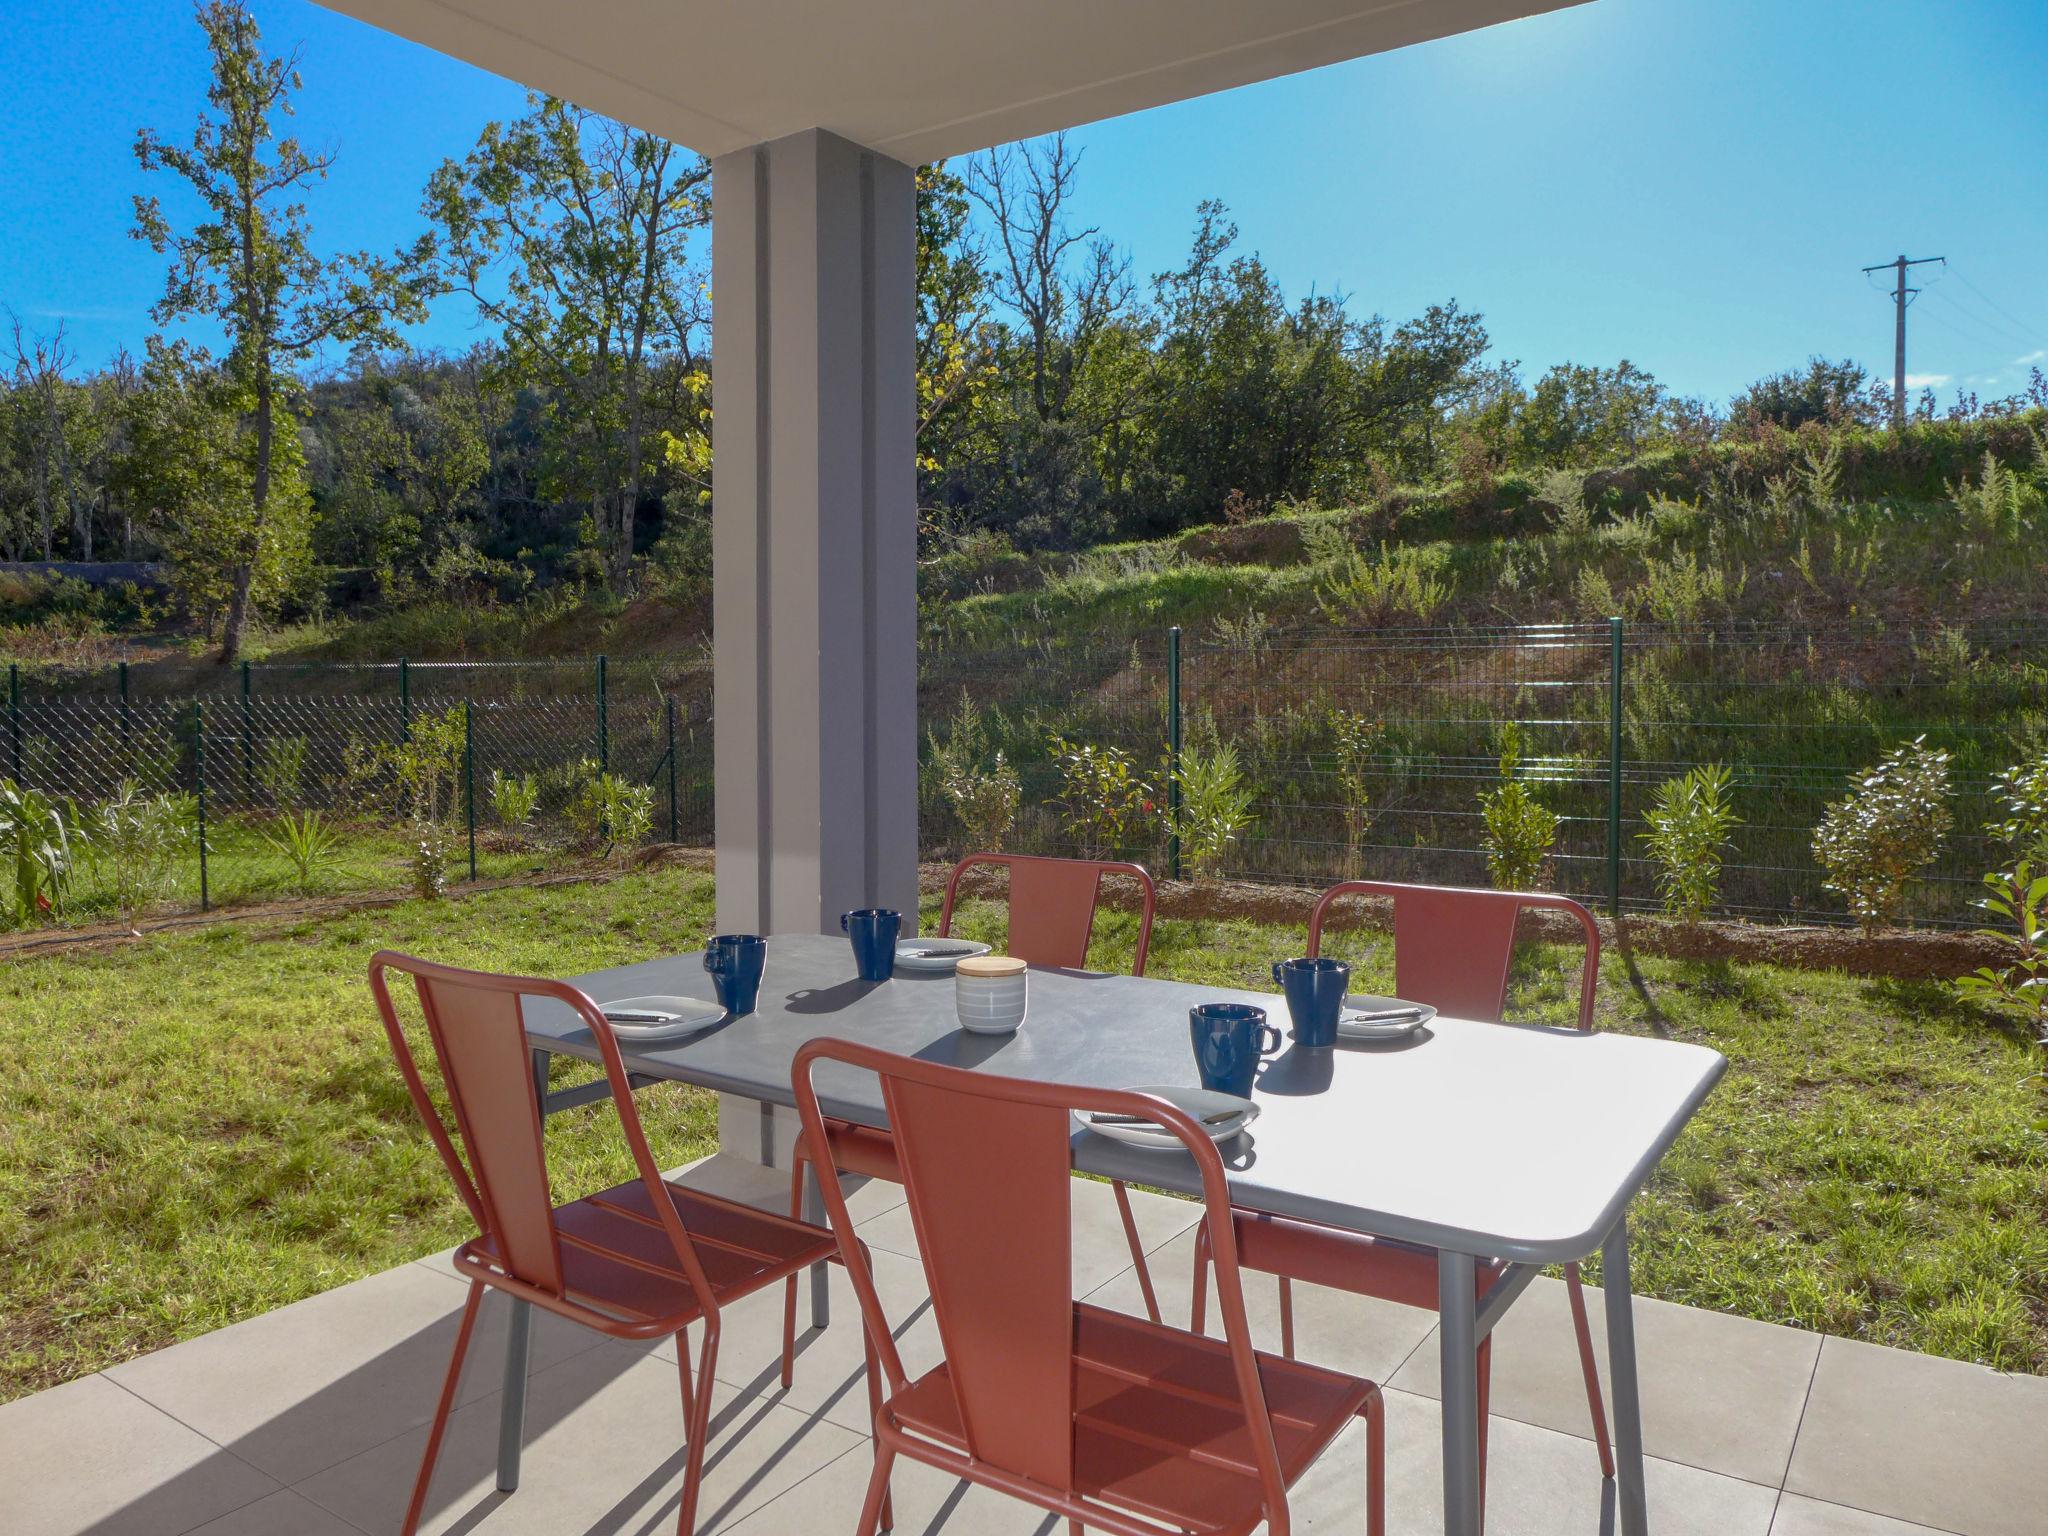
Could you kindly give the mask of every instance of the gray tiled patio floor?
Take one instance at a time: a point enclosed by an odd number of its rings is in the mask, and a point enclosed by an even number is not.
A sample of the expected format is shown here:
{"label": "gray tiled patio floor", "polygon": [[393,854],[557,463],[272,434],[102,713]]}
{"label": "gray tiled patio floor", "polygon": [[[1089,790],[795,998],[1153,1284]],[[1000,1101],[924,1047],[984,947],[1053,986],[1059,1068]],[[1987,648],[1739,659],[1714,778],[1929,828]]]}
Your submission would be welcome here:
{"label": "gray tiled patio floor", "polygon": [[[12,1536],[379,1536],[397,1530],[464,1291],[444,1259],[428,1258],[0,1408],[0,1529]],[[2037,1536],[2048,1528],[2048,1382],[1659,1303],[1639,1307],[1650,1511],[1657,1536]],[[673,1348],[624,1348],[543,1316],[537,1319],[523,1487],[510,1497],[492,1488],[504,1306],[495,1296],[487,1306],[430,1504],[430,1531],[451,1533],[633,1536],[672,1529],[683,1461]],[[851,1530],[869,1466],[859,1341],[842,1284],[834,1327],[806,1338],[793,1392],[777,1390],[780,1291],[728,1313],[700,1528],[759,1536]],[[1541,1281],[1503,1325],[1496,1357],[1489,1528],[1513,1536],[1591,1536],[1611,1529],[1559,1286]],[[1374,1376],[1388,1387],[1390,1529],[1400,1534],[1438,1531],[1436,1360],[1427,1314],[1304,1289],[1297,1300],[1302,1353]],[[930,1362],[937,1342],[899,1193],[873,1186],[855,1198],[910,1369]],[[904,1466],[895,1480],[898,1532],[990,1536],[1060,1529],[1012,1502]],[[1076,1185],[1076,1274],[1099,1302],[1136,1309],[1138,1293],[1105,1186]],[[1296,1490],[1297,1529],[1361,1532],[1362,1448],[1354,1428]],[[1140,1222],[1168,1315],[1186,1316],[1192,1206],[1140,1195]],[[688,1177],[779,1204],[783,1180],[714,1158]],[[1252,1280],[1253,1321],[1265,1343],[1276,1339],[1271,1285]]]}

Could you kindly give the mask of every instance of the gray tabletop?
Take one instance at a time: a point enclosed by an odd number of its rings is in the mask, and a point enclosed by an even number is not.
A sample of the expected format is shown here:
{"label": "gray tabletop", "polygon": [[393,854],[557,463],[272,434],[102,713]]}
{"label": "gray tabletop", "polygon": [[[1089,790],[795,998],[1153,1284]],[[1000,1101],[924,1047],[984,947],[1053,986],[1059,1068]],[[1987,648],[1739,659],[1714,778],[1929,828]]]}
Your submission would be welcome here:
{"label": "gray tabletop", "polygon": [[[1721,1054],[1699,1045],[1536,1026],[1489,1024],[1440,1017],[1406,1044],[1286,1050],[1266,1061],[1254,1092],[1262,1114],[1223,1148],[1237,1205],[1479,1255],[1547,1263],[1582,1258],[1596,1249],[1727,1065]],[[1285,1002],[1275,995],[1161,980],[1033,968],[1026,1024],[1012,1037],[975,1037],[958,1029],[950,974],[858,982],[844,939],[794,934],[771,938],[759,1009],[675,1045],[621,1045],[630,1070],[790,1106],[792,1059],[803,1042],[824,1035],[1006,1075],[1111,1088],[1197,1084],[1186,1010],[1197,1001],[1258,1002],[1285,1032]],[[713,995],[698,952],[589,974],[575,979],[599,1003],[644,994]],[[1077,1130],[1076,1167],[1162,1188],[1193,1191],[1193,1165],[1183,1152],[1138,1150]],[[834,1066],[818,1074],[826,1113],[877,1126],[887,1124],[874,1077]],[[596,1059],[592,1036],[558,1004],[527,1003],[531,1041],[561,1054]]]}

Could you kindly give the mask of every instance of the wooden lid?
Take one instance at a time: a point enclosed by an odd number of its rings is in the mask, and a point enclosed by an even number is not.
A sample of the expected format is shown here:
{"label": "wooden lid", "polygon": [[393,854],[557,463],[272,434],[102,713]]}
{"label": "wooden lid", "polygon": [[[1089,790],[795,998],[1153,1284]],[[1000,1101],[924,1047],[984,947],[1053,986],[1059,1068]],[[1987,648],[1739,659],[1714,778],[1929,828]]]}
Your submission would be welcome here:
{"label": "wooden lid", "polygon": [[1022,975],[1027,969],[1026,962],[1020,959],[990,954],[966,957],[957,962],[955,975],[985,978],[1005,978]]}

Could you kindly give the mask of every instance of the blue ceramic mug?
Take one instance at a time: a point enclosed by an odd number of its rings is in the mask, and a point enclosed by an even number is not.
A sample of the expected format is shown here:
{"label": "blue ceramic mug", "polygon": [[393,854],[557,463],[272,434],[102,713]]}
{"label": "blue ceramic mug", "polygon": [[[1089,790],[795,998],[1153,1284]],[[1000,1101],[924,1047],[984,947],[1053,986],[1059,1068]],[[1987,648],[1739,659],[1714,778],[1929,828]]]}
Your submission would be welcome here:
{"label": "blue ceramic mug", "polygon": [[1349,965],[1335,959],[1302,957],[1273,964],[1272,975],[1285,994],[1297,1045],[1313,1048],[1333,1046],[1337,1037],[1337,1026],[1348,989],[1350,974]]}
{"label": "blue ceramic mug", "polygon": [[1190,1009],[1191,1042],[1203,1087],[1243,1098],[1249,1098],[1260,1057],[1281,1049],[1280,1032],[1268,1023],[1265,1010],[1249,1004],[1216,1002],[1197,1005]]}
{"label": "blue ceramic mug", "polygon": [[711,977],[719,1004],[735,1017],[752,1013],[756,1008],[765,965],[766,940],[762,936],[747,934],[714,935],[707,943],[703,960],[704,968]]}
{"label": "blue ceramic mug", "polygon": [[873,982],[887,980],[893,974],[896,946],[902,923],[902,913],[889,909],[863,909],[844,913],[841,918],[842,930],[848,934],[852,945],[857,974],[861,980]]}

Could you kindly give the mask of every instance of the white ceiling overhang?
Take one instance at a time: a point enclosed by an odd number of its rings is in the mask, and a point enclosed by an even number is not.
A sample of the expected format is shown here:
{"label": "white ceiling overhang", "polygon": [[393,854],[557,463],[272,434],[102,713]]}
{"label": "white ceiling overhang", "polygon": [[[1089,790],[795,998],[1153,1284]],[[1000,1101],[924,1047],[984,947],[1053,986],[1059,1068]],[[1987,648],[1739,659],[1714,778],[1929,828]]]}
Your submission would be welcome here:
{"label": "white ceiling overhang", "polygon": [[713,155],[820,127],[907,163],[920,163],[1563,7],[1581,0],[1068,0],[476,0],[320,0],[326,6],[511,79]]}

